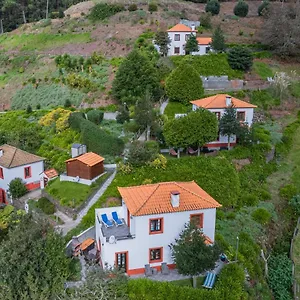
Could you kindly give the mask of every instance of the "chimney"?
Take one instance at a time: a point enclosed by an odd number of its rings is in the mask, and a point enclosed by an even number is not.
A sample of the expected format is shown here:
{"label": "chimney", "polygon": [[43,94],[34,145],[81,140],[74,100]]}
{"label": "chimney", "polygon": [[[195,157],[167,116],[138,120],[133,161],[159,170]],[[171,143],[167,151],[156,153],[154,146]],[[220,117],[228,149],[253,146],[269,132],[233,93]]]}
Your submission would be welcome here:
{"label": "chimney", "polygon": [[171,203],[174,208],[177,207],[179,207],[180,201],[180,192],[176,191],[171,191]]}
{"label": "chimney", "polygon": [[228,107],[232,105],[231,96],[227,95],[226,96],[226,107]]}
{"label": "chimney", "polygon": [[3,155],[3,151],[4,150],[0,149],[0,157],[4,156]]}
{"label": "chimney", "polygon": [[195,29],[195,25],[193,23],[191,26],[192,31],[196,30]]}

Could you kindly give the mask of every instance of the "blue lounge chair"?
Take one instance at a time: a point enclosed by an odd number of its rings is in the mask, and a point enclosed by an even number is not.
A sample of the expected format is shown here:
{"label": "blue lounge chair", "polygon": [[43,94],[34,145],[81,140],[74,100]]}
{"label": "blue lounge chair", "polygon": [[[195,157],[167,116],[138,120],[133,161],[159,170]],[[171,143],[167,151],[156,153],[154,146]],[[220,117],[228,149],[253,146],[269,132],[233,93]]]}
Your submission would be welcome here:
{"label": "blue lounge chair", "polygon": [[216,274],[209,272],[207,272],[207,276],[204,282],[203,287],[211,289],[212,288],[213,288],[216,278]]}
{"label": "blue lounge chair", "polygon": [[123,225],[123,221],[120,219],[119,218],[117,212],[113,211],[115,212],[112,212],[112,216],[113,220],[117,226],[122,225]]}
{"label": "blue lounge chair", "polygon": [[110,220],[109,221],[107,216],[106,214],[102,214],[101,216],[102,220],[102,222],[108,229],[108,227],[112,227],[113,225],[113,224]]}

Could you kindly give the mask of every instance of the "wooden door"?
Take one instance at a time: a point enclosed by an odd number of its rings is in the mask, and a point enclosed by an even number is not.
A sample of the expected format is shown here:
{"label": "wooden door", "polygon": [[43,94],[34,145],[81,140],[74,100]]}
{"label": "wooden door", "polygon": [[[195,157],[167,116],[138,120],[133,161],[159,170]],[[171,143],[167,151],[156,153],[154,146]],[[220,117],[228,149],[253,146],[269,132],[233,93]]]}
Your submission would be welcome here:
{"label": "wooden door", "polygon": [[120,253],[116,253],[116,265],[118,269],[121,269],[125,271],[126,273],[128,269],[127,265],[128,267],[128,252],[118,252]]}
{"label": "wooden door", "polygon": [[5,191],[4,190],[0,188],[0,203],[6,203],[6,198]]}

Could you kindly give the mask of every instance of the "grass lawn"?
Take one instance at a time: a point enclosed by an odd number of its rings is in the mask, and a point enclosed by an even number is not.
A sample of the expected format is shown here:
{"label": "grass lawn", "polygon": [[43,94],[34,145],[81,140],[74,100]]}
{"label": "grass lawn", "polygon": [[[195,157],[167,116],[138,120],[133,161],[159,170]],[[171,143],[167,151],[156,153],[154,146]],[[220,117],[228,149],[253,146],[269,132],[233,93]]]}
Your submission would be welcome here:
{"label": "grass lawn", "polygon": [[269,77],[273,77],[274,73],[270,67],[265,63],[258,61],[254,61],[253,66],[253,71],[258,74],[261,78],[261,79],[266,80],[268,76]]}
{"label": "grass lawn", "polygon": [[169,102],[166,107],[164,113],[169,119],[173,119],[175,116],[175,114],[181,114],[186,113],[190,111],[191,111],[192,107],[193,106],[189,105],[187,106],[179,102]]}
{"label": "grass lawn", "polygon": [[91,40],[90,33],[68,34],[56,34],[40,33],[38,34],[27,34],[15,35],[5,34],[0,37],[0,50],[4,50],[6,51],[20,49],[18,50],[25,51],[43,50],[51,48],[62,46],[66,44],[70,44],[87,43]]}
{"label": "grass lawn", "polygon": [[107,173],[101,177],[94,183],[90,186],[79,183],[63,181],[60,181],[59,178],[56,179],[48,185],[46,189],[49,194],[55,198],[58,199],[61,205],[70,207],[75,208],[79,206],[86,201],[89,196],[96,190],[97,190],[102,183],[107,179],[110,174]]}
{"label": "grass lawn", "polygon": [[[173,281],[170,282],[173,284],[179,286],[185,286],[192,287],[192,278],[188,278],[186,279],[179,280]],[[205,277],[201,276],[197,277],[197,288],[202,288],[202,285],[204,282]]]}

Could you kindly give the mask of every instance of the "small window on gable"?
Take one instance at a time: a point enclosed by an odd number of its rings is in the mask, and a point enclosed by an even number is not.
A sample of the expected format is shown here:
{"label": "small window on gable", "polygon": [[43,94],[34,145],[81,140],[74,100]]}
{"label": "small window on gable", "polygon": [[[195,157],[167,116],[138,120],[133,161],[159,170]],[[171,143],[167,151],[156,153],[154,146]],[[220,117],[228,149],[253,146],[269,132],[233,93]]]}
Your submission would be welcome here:
{"label": "small window on gable", "polygon": [[3,179],[4,179],[3,167],[2,169],[0,166],[0,178]]}
{"label": "small window on gable", "polygon": [[237,120],[242,121],[244,122],[245,120],[245,112],[237,112]]}
{"label": "small window on gable", "polygon": [[163,218],[159,218],[157,219],[150,219],[149,222],[149,234],[156,234],[163,233]]}
{"label": "small window on gable", "polygon": [[190,222],[192,223],[199,228],[203,228],[203,216],[204,214],[202,213],[198,213],[200,214],[191,214],[190,217]]}
{"label": "small window on gable", "polygon": [[180,52],[180,48],[178,47],[174,47],[174,54],[179,54]]}
{"label": "small window on gable", "polygon": [[215,114],[217,118],[217,120],[220,120],[220,112],[215,112]]}
{"label": "small window on gable", "polygon": [[176,41],[180,41],[180,34],[175,34],[174,37],[175,42]]}
{"label": "small window on gable", "polygon": [[25,167],[24,170],[24,175],[25,179],[28,178],[32,177],[31,176],[31,167]]}

